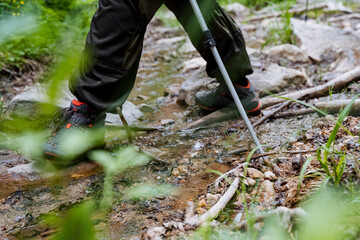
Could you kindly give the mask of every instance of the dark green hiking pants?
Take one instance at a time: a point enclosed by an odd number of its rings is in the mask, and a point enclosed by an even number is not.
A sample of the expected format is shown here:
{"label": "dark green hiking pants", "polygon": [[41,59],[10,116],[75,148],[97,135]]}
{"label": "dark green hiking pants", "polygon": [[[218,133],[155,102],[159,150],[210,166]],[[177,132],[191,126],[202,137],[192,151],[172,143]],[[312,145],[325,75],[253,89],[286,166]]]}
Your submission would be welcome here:
{"label": "dark green hiking pants", "polygon": [[[133,87],[140,59],[145,31],[148,24],[163,3],[173,12],[188,34],[193,44],[207,63],[207,72],[209,76],[214,77],[221,81],[222,77],[210,50],[202,44],[202,32],[189,3],[188,0],[99,0],[99,7],[93,17],[90,30],[87,37],[83,60],[79,64],[71,77],[69,85],[71,92],[81,101],[87,103],[92,107],[100,111],[113,112],[116,107],[124,103]],[[216,41],[218,49],[233,82],[241,83],[247,75],[252,73],[251,65],[245,47],[245,43],[240,29],[227,13],[217,4],[216,0],[198,0],[201,10],[210,29]]]}

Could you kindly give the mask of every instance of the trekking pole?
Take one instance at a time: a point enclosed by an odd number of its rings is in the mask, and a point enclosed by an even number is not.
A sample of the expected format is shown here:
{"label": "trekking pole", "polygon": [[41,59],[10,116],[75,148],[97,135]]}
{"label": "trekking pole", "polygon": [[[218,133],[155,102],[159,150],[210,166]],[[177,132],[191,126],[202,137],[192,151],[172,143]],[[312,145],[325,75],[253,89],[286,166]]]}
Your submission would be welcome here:
{"label": "trekking pole", "polygon": [[306,0],[306,4],[305,13],[305,18],[304,19],[306,23],[308,19],[308,0]]}
{"label": "trekking pole", "polygon": [[261,145],[251,124],[244,108],[238,96],[223,62],[217,49],[215,41],[210,31],[207,26],[204,18],[196,1],[197,0],[189,0],[193,10],[200,25],[201,29],[203,32],[204,40],[204,44],[210,48],[212,52],[223,77],[230,92],[241,115],[244,120],[247,127],[260,153],[265,153]]}

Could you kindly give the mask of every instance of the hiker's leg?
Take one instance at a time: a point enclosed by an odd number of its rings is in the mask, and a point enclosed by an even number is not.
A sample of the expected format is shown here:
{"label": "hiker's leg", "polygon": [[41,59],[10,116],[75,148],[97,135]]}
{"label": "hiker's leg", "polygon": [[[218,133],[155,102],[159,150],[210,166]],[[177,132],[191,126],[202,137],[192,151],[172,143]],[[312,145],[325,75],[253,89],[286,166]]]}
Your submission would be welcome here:
{"label": "hiker's leg", "polygon": [[142,50],[143,40],[144,35],[147,25],[155,13],[162,4],[162,0],[99,0],[99,5],[98,9],[94,15],[91,23],[91,27],[86,40],[86,44],[82,60],[72,75],[69,84],[70,89],[79,101],[86,103],[98,111],[114,111],[117,106],[121,106],[127,98],[134,84]]}
{"label": "hiker's leg", "polygon": [[[245,42],[240,29],[231,17],[227,14],[225,10],[220,7],[216,0],[197,0],[206,22],[216,41],[217,47],[231,78],[233,82],[241,84],[241,83],[248,84],[245,76],[253,72],[245,46]],[[210,49],[204,47],[202,37],[203,35],[198,22],[195,16],[188,0],[165,0],[165,4],[176,16],[188,34],[193,44],[202,56],[207,62],[207,67],[206,69],[209,76],[217,78],[220,82],[224,80],[223,79],[211,52]]]}

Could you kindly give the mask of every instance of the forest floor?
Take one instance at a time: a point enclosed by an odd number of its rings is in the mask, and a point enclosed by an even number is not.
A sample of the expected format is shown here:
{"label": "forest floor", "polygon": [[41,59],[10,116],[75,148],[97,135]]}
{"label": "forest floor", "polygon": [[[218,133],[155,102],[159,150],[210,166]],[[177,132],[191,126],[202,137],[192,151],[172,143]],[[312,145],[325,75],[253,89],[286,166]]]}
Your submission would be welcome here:
{"label": "forest floor", "polygon": [[[151,22],[146,35],[143,53],[135,86],[128,99],[142,110],[144,116],[137,126],[158,127],[158,131],[140,132],[134,133],[133,145],[138,149],[150,153],[156,159],[144,166],[116,175],[115,184],[116,200],[108,216],[94,216],[96,233],[105,239],[159,239],[156,237],[187,237],[192,234],[197,225],[186,222],[187,218],[205,213],[230,187],[225,180],[214,181],[219,177],[214,171],[224,173],[234,169],[228,176],[233,181],[242,174],[245,163],[250,152],[255,146],[242,119],[238,118],[220,122],[215,120],[215,124],[187,128],[208,114],[195,106],[186,104],[179,98],[183,82],[197,74],[204,64],[200,61],[189,67],[183,63],[200,57],[198,53],[186,49],[188,42],[181,27],[166,27],[159,18]],[[250,160],[245,178],[247,187],[246,201],[254,212],[263,212],[283,206],[292,209],[301,206],[302,202],[321,186],[326,176],[316,156],[316,149],[325,145],[336,124],[333,115],[322,116],[313,112],[292,116],[289,112],[298,113],[307,108],[299,103],[293,102],[254,128],[268,155],[261,156],[255,154]],[[28,157],[4,148],[0,152],[0,215],[0,236],[4,239],[30,238],[37,239],[48,239],[59,230],[47,224],[46,216],[52,213],[61,215],[72,206],[91,198],[98,199],[103,185],[103,171],[97,163],[86,162],[62,171],[56,176],[47,175],[28,168],[32,160]],[[360,118],[354,113],[344,119],[343,125],[348,131],[340,128],[333,146],[336,150],[346,152],[346,166],[341,182],[349,187],[359,182],[359,128]],[[287,62],[286,67],[299,70],[306,69],[306,84],[281,89],[280,93],[289,93],[324,84],[351,71],[336,72],[337,67],[332,64],[350,57],[338,58],[340,48],[322,55],[320,60],[312,59],[305,63]],[[44,71],[42,66],[34,63],[29,71],[15,73],[2,70],[1,92],[6,106],[10,104],[11,99],[29,85],[33,84]],[[170,184],[176,188],[176,193],[147,199],[125,200],[123,192],[127,187],[145,182],[155,185]],[[314,105],[321,101],[349,100],[360,93],[360,85],[356,82],[360,77],[354,66],[355,76],[352,81],[333,92],[307,99],[307,103]],[[244,212],[243,199],[239,194],[216,219],[225,225],[230,220],[240,224],[245,217],[239,213]],[[249,50],[260,48],[267,33],[259,37],[255,26],[270,17],[262,18],[241,24]],[[107,149],[111,149],[129,144],[122,130],[114,130],[109,127],[106,132]],[[280,62],[261,51],[249,55],[255,68],[267,61]],[[353,14],[342,11],[323,13],[319,19],[327,24],[327,19],[345,17]],[[249,118],[253,124],[279,107],[282,103],[264,107],[261,115]],[[360,60],[360,48],[351,49],[355,67]],[[349,20],[350,24],[359,26],[360,18],[354,17]],[[350,26],[339,24],[338,28],[343,29]],[[235,19],[240,23],[241,16],[234,15]],[[299,185],[300,175],[305,176]],[[189,214],[191,203],[195,206]],[[282,116],[281,111],[288,114]]]}

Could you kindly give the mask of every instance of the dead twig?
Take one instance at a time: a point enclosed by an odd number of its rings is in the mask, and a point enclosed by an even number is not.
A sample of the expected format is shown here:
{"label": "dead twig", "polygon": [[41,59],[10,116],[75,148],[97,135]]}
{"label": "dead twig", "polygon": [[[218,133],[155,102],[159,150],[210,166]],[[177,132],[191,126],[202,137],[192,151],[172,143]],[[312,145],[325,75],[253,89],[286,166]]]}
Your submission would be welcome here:
{"label": "dead twig", "polygon": [[214,206],[210,208],[207,212],[200,216],[200,221],[203,223],[209,221],[210,221],[219,215],[219,213],[223,210],[234,195],[239,186],[239,178],[236,178],[225,193]]}
{"label": "dead twig", "polygon": [[304,115],[312,113],[316,112],[315,111],[314,109],[301,109],[299,110],[293,111],[289,111],[276,114],[277,115],[272,116],[273,119],[281,118],[294,117],[292,116]]}
{"label": "dead twig", "polygon": [[284,153],[289,154],[295,154],[306,153],[315,152],[318,150],[316,149],[309,149],[311,150],[306,150],[290,151],[275,151],[267,152],[265,153],[252,156],[251,159],[255,159],[267,156],[278,154]]}
{"label": "dead twig", "polygon": [[126,131],[126,132],[128,139],[129,143],[132,144],[133,144],[131,133],[129,126],[123,114],[122,113],[122,109],[119,107],[116,108],[116,109],[119,116],[123,124]]}
{"label": "dead twig", "polygon": [[285,102],[280,106],[273,111],[269,114],[264,116],[261,118],[254,124],[253,125],[254,128],[259,125],[266,121],[267,120],[271,118],[277,113],[289,106],[292,102],[293,101],[287,101]]}

